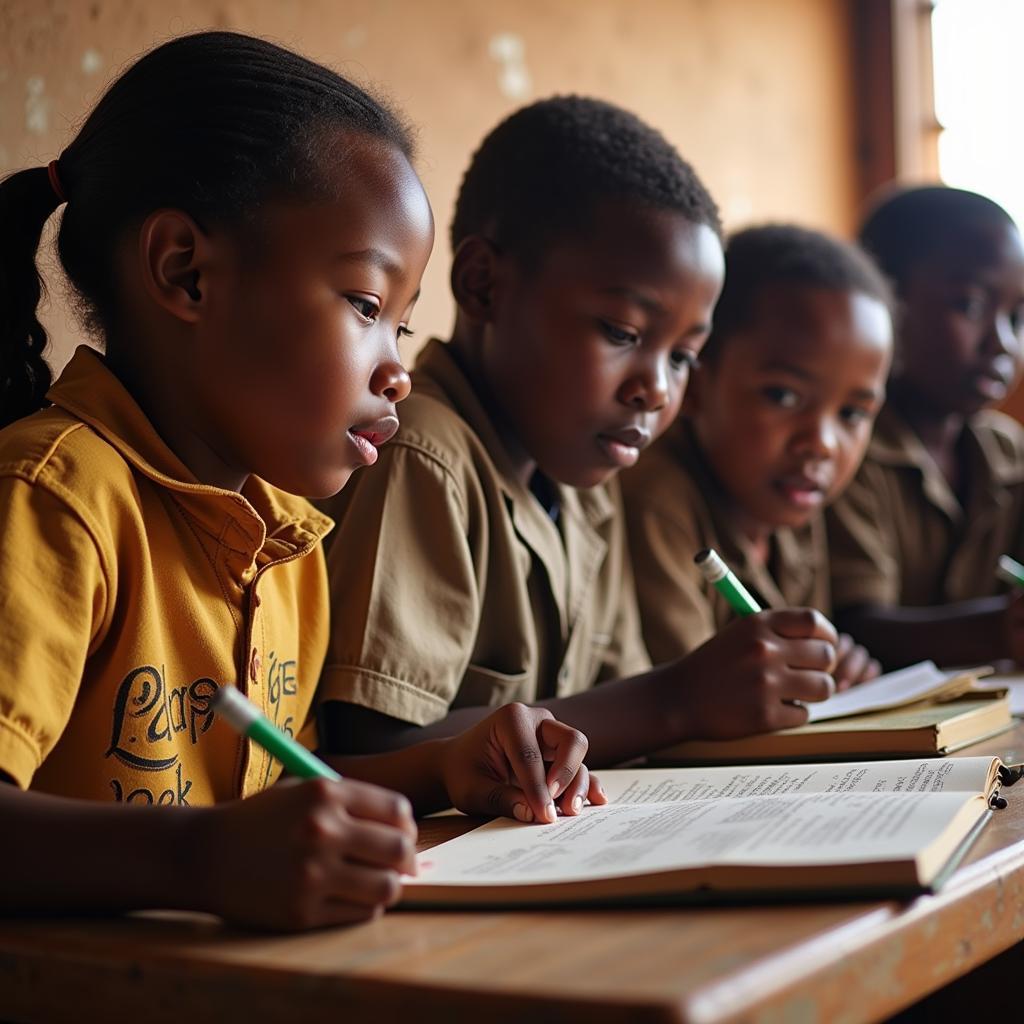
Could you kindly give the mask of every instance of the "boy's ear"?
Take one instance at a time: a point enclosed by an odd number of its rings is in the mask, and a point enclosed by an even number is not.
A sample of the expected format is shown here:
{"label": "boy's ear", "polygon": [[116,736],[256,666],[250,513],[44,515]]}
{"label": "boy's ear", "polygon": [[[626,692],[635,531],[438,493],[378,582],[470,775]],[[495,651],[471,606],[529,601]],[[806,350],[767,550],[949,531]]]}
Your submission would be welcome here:
{"label": "boy's ear", "polygon": [[182,211],[165,209],[153,212],[145,220],[139,234],[140,268],[144,286],[149,297],[166,312],[187,323],[195,323],[201,316],[204,309],[204,275],[210,261],[211,241],[194,220]]}
{"label": "boy's ear", "polygon": [[453,257],[450,282],[453,295],[461,311],[474,321],[486,324],[493,319],[497,292],[501,276],[501,256],[494,244],[481,236],[472,235],[462,240]]}

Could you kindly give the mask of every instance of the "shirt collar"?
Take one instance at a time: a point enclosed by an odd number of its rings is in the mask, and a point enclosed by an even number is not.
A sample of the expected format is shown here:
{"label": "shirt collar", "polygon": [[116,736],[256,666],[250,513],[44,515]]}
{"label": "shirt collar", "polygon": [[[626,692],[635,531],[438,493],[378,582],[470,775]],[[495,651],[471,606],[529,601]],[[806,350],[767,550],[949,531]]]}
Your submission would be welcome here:
{"label": "shirt collar", "polygon": [[468,424],[491,460],[517,536],[541,562],[558,610],[562,639],[568,638],[607,552],[616,506],[606,486],[581,490],[555,483],[560,507],[559,524],[555,523],[527,485],[519,479],[509,452],[479,396],[449,345],[433,338],[421,352],[412,375],[415,392],[443,399]]}
{"label": "shirt collar", "polygon": [[[957,522],[962,519],[964,511],[945,478],[917,434],[892,406],[886,405],[877,417],[868,456],[879,464],[899,468],[915,468],[921,473],[923,493],[932,503]],[[1001,504],[1004,499],[1003,488],[1024,483],[1024,463],[1000,445],[988,413],[982,412],[965,420],[965,451],[969,460],[972,501]]]}
{"label": "shirt collar", "polygon": [[81,345],[47,395],[49,401],[86,423],[122,455],[139,472],[173,493],[200,525],[219,536],[223,531],[225,514],[231,517],[253,554],[261,549],[269,536],[295,555],[305,553],[329,532],[334,523],[303,499],[280,491],[256,477],[250,477],[240,493],[200,483],[161,438],[136,402],[97,351]]}
{"label": "shirt collar", "polygon": [[[535,506],[548,518],[527,485],[519,480],[512,457],[496,426],[449,344],[432,338],[419,353],[412,375],[414,390],[426,394],[439,390],[463,420],[469,425],[488,453],[497,471],[502,490],[514,503]],[[579,490],[554,483],[559,493],[559,504],[563,510],[568,506],[574,508],[595,528],[614,516],[614,505],[604,487]]]}

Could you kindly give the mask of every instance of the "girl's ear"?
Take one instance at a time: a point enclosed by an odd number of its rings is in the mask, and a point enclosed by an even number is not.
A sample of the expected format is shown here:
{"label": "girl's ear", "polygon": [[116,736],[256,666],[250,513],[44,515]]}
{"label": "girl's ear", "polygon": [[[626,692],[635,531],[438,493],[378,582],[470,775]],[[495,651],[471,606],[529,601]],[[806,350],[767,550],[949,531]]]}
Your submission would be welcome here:
{"label": "girl's ear", "polygon": [[166,312],[187,323],[197,323],[204,310],[204,275],[210,261],[211,241],[193,219],[180,210],[165,210],[154,211],[145,220],[139,234],[140,268],[143,284],[149,297]]}
{"label": "girl's ear", "polygon": [[501,255],[492,242],[480,236],[471,235],[461,242],[453,257],[450,281],[452,292],[461,311],[472,321],[483,324],[493,321],[497,295],[501,279]]}

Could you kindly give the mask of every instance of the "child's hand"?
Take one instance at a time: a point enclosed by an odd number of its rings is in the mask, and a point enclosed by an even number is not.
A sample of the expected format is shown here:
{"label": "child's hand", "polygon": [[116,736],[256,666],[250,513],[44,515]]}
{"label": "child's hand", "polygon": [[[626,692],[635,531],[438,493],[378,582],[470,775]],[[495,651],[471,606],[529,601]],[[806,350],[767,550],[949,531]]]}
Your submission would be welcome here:
{"label": "child's hand", "polygon": [[801,703],[823,701],[836,690],[830,671],[835,661],[838,638],[834,627],[818,612],[811,609],[789,609],[763,612],[735,621],[690,655],[671,666],[678,680],[681,715],[685,715],[685,736],[706,739],[727,739],[801,725],[807,721],[807,712]]}
{"label": "child's hand", "polygon": [[506,705],[465,732],[449,740],[442,757],[442,777],[453,805],[466,813],[511,816],[521,821],[554,822],[557,809],[570,816],[579,813],[585,801],[601,805],[607,800],[598,780],[590,775],[583,761],[589,745],[584,734],[554,719],[549,711],[515,703]]}
{"label": "child's hand", "polygon": [[861,683],[877,677],[881,670],[879,662],[871,657],[868,651],[862,646],[857,644],[849,634],[840,634],[836,648],[836,663],[832,671],[837,690],[842,691]]}
{"label": "child's hand", "polygon": [[198,868],[211,890],[205,904],[231,922],[277,929],[304,929],[370,920],[397,900],[401,891],[401,873],[414,874],[416,829],[409,803],[403,796],[363,782],[317,780],[283,783],[249,799],[222,804],[205,811],[208,842],[198,844],[206,859]]}

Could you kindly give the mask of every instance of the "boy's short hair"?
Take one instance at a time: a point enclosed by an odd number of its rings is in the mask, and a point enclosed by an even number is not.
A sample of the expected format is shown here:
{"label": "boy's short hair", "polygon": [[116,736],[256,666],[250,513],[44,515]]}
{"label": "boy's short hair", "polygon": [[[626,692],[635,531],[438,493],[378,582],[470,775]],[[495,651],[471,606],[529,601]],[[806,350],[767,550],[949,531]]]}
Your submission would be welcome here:
{"label": "boy's short hair", "polygon": [[878,269],[860,248],[820,232],[792,225],[778,224],[752,227],[736,233],[729,238],[725,254],[726,273],[724,286],[714,312],[712,330],[700,357],[704,361],[713,358],[726,337],[750,324],[753,317],[757,292],[770,285],[794,285],[864,294],[879,301],[891,309],[892,302],[890,289]]}
{"label": "boy's short hair", "polygon": [[562,96],[543,100],[516,111],[490,132],[474,155],[462,181],[451,227],[451,240],[453,251],[469,235],[481,235],[530,264],[554,237],[584,230],[595,205],[603,200],[621,200],[679,212],[693,223],[710,227],[721,237],[718,208],[694,171],[662,134],[633,114],[605,101],[577,96]]}
{"label": "boy's short hair", "polygon": [[941,247],[954,243],[960,238],[964,229],[984,224],[1015,224],[1009,214],[995,202],[974,192],[938,185],[900,189],[895,192],[890,191],[871,208],[863,223],[859,235],[860,244],[874,258],[897,292],[902,291],[913,268]]}

